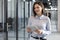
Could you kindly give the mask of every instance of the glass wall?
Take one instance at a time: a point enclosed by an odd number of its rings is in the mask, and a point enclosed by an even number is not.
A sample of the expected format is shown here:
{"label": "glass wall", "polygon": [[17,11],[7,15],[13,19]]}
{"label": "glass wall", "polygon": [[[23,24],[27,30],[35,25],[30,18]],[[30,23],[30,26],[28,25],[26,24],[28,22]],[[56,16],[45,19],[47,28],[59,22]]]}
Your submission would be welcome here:
{"label": "glass wall", "polygon": [[29,16],[31,16],[31,12],[33,12],[31,10],[32,6],[31,6],[33,2],[29,2],[25,1],[21,0],[23,1],[19,0],[18,1],[18,36],[19,40],[28,40],[27,37],[28,37],[28,33],[26,32],[26,28],[28,21]]}
{"label": "glass wall", "polygon": [[57,28],[58,22],[57,24],[58,20],[58,10],[50,10],[51,16],[51,24],[52,32],[57,32],[58,29]]}
{"label": "glass wall", "polygon": [[57,30],[58,20],[58,10],[53,10],[49,9],[51,10],[46,10],[49,15],[50,12],[50,16],[51,24],[51,31],[53,32],[57,32],[58,28]]}
{"label": "glass wall", "polygon": [[8,29],[8,40],[14,40],[12,39],[16,40],[16,0],[8,0],[8,13],[7,17]]}

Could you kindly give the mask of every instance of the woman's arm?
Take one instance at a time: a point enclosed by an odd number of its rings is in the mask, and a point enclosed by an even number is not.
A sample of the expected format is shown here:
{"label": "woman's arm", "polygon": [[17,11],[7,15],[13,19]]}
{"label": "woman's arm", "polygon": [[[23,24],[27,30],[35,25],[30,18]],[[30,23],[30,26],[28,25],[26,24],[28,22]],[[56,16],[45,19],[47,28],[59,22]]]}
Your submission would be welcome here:
{"label": "woman's arm", "polygon": [[51,22],[49,18],[48,18],[46,26],[46,30],[41,30],[43,31],[42,35],[43,34],[49,35],[51,32]]}
{"label": "woman's arm", "polygon": [[30,29],[31,25],[31,16],[28,20],[27,30],[28,34],[30,32],[32,32],[31,27]]}
{"label": "woman's arm", "polygon": [[33,31],[28,27],[27,26],[27,31],[28,33]]}

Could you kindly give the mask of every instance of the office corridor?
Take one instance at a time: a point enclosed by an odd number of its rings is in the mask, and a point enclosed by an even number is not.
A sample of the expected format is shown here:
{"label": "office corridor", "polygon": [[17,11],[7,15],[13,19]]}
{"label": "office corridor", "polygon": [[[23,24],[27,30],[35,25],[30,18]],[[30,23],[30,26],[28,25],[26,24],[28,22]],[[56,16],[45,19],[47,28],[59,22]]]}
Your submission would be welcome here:
{"label": "office corridor", "polygon": [[[52,30],[53,33],[48,36],[47,37],[48,40],[60,40],[60,33],[57,31],[60,31],[60,8],[59,10],[60,6],[60,5],[57,4],[60,4],[60,0],[0,0],[0,40],[29,40],[28,37],[29,39],[28,34],[26,31],[26,25],[27,27],[29,17],[33,15],[32,12],[33,14],[32,10],[32,6],[35,1],[42,1],[45,7],[45,11],[48,11],[45,13],[51,13],[51,17],[50,15],[51,20],[51,24],[52,28],[51,26]],[[59,8],[58,9],[58,7],[59,7]]]}

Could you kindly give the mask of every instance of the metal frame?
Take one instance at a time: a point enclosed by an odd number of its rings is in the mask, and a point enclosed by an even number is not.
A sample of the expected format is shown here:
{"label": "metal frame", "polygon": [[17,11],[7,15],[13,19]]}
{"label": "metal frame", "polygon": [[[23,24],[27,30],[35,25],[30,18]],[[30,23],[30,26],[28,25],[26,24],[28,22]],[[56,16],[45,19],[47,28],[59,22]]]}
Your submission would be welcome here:
{"label": "metal frame", "polygon": [[16,0],[16,40],[18,40],[18,0]]}
{"label": "metal frame", "polygon": [[25,40],[25,0],[24,2],[24,40]]}
{"label": "metal frame", "polygon": [[4,31],[5,39],[3,40],[8,40],[8,33],[7,22],[7,18],[8,12],[8,8],[7,4],[8,6],[7,0],[3,0],[4,4],[3,3],[4,9],[3,8],[4,11],[3,12],[4,16],[3,14],[4,18]]}

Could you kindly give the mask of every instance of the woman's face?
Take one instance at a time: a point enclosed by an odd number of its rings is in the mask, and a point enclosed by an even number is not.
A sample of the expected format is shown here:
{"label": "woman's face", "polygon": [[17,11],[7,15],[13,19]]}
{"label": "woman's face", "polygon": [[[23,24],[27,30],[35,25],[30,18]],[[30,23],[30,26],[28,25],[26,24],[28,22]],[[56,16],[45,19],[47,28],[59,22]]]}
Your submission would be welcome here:
{"label": "woman's face", "polygon": [[37,15],[42,15],[42,7],[40,5],[36,4],[35,3],[34,10],[35,11]]}

